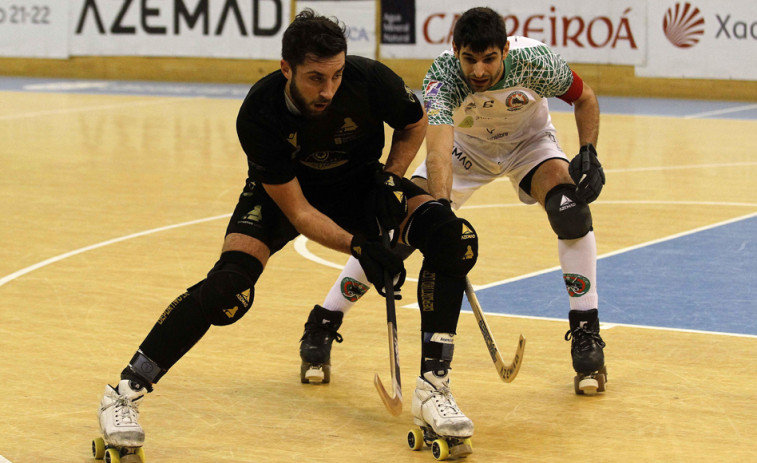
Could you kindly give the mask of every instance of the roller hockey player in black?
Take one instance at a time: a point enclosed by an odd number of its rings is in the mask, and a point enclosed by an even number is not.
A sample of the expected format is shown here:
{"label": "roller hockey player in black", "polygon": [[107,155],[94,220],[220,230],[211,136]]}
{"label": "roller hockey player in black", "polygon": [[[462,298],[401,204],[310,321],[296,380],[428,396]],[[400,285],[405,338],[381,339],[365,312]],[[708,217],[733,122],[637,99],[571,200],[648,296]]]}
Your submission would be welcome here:
{"label": "roller hockey player in black", "polygon": [[[424,334],[421,353],[423,393],[445,409],[445,417],[430,410],[426,415],[439,429],[466,438],[473,434],[473,423],[459,411],[450,392],[448,375],[466,276],[477,260],[477,235],[471,225],[403,176],[423,142],[428,119],[416,96],[395,73],[380,63],[366,58],[347,56],[344,29],[335,21],[306,10],[299,14],[283,34],[281,70],[264,77],[250,89],[237,118],[237,134],[248,160],[248,178],[228,226],[219,259],[203,280],[187,289],[168,306],[123,371],[117,386],[106,386],[98,414],[103,437],[93,442],[94,455],[116,461],[120,454],[140,454],[145,435],[138,421],[138,406],[169,369],[202,338],[211,327],[236,323],[253,305],[256,283],[271,256],[300,234],[329,248],[355,256],[371,283],[383,294],[385,273],[395,276],[395,290],[400,290],[405,272],[401,258],[382,244],[380,234],[393,230],[394,239],[420,250],[424,258],[419,278],[425,290],[421,327]],[[379,163],[385,140],[384,123],[395,129],[385,166]],[[327,332],[336,340],[339,320],[331,320]],[[325,327],[316,309],[311,323]]]}

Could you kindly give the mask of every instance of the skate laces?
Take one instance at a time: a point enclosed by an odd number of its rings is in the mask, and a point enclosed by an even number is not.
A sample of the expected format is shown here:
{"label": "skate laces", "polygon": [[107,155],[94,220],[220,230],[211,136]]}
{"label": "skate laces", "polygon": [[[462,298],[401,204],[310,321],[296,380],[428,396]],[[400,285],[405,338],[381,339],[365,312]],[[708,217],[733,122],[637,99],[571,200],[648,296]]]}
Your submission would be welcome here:
{"label": "skate laces", "polygon": [[429,396],[422,402],[424,403],[433,400],[437,408],[442,415],[447,416],[448,414],[455,415],[463,414],[459,409],[448,385],[444,385],[437,388],[433,384],[429,383],[434,388],[429,391]]}
{"label": "skate laces", "polygon": [[309,338],[311,344],[326,343],[333,339],[338,343],[342,343],[343,339],[342,335],[338,333],[337,329],[330,325],[320,325],[313,323],[308,323],[306,326],[306,330],[301,339],[301,341]]}
{"label": "skate laces", "polygon": [[605,343],[602,339],[598,331],[591,330],[587,325],[579,325],[572,329],[567,331],[564,338],[566,341],[573,340],[573,348],[578,351],[586,351],[592,349],[593,344],[596,344],[603,348],[605,347]]}
{"label": "skate laces", "polygon": [[104,409],[113,408],[115,423],[117,425],[125,425],[138,424],[137,421],[139,414],[137,402],[124,395],[120,394],[116,391],[117,395],[113,398],[113,402],[106,406]]}

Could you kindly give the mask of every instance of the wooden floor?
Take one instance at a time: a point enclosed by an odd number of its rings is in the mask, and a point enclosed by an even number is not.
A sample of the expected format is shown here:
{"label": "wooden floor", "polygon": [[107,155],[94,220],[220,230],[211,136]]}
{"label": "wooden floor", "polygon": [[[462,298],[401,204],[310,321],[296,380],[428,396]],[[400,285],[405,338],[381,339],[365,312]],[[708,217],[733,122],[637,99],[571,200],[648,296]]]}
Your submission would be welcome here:
{"label": "wooden floor", "polygon": [[[239,101],[211,99],[0,92],[0,242],[0,463],[91,462],[90,441],[99,434],[95,414],[106,382],[113,382],[166,305],[185,288],[200,280],[217,258],[226,224],[246,176],[246,164],[234,130]],[[406,404],[401,417],[388,415],[371,384],[376,371],[387,381],[389,370],[383,300],[371,292],[349,315],[341,331],[346,341],[333,349],[333,383],[323,386],[300,385],[298,343],[308,311],[321,300],[339,271],[305,258],[290,245],[273,258],[257,287],[253,310],[234,326],[214,329],[166,376],[139,409],[147,437],[145,451],[149,462],[432,462],[431,451],[411,452],[404,441],[412,422],[409,404],[419,364],[419,315],[415,309],[398,309],[400,359]],[[496,316],[488,320],[505,358],[513,354],[519,333],[528,339],[523,367],[513,384],[499,380],[471,314],[461,315],[453,373],[454,397],[476,426],[471,462],[642,462],[757,461],[754,430],[757,425],[757,338],[614,326],[603,329],[610,380],[607,393],[594,398],[574,395],[568,344],[563,339],[568,322]],[[757,185],[753,135],[757,122],[749,121],[603,115],[599,148],[609,181],[593,211],[600,255],[745,214],[745,207],[687,208],[654,200],[753,203]],[[462,210],[481,235],[481,257],[470,278],[479,286],[557,265],[556,245],[543,213],[537,206]],[[470,205],[517,203],[510,184],[495,181],[472,198]],[[567,152],[576,148],[575,125],[570,114],[557,112],[553,117]],[[344,257],[309,242],[308,250],[328,261],[342,262]],[[664,169],[676,165],[707,165],[722,163],[718,168]],[[414,301],[415,282],[404,288],[407,304]],[[412,273],[420,267],[417,255],[407,264]]]}

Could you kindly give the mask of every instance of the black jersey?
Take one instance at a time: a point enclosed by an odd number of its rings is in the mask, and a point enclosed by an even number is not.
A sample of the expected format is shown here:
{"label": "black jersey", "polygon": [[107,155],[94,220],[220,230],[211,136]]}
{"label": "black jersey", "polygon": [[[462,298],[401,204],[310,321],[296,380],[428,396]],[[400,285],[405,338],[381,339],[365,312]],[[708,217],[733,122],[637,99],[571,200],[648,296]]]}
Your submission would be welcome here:
{"label": "black jersey", "polygon": [[319,118],[309,118],[292,114],[286,106],[284,91],[287,80],[279,70],[259,80],[251,89],[242,104],[237,120],[238,136],[248,159],[248,173],[250,180],[270,184],[286,183],[296,176],[307,198],[310,193],[317,195],[327,186],[343,185],[357,179],[380,159],[384,145],[384,121],[397,130],[422,119],[422,107],[414,94],[394,72],[378,61],[356,56],[347,56],[341,84],[334,96],[326,114]]}

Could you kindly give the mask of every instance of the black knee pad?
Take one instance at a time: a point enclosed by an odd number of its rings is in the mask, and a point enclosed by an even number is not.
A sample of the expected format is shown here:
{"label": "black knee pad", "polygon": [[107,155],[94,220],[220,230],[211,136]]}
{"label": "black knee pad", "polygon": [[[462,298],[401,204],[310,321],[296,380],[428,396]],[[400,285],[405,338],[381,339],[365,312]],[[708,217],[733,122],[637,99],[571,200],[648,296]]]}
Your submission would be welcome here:
{"label": "black knee pad", "polygon": [[420,250],[424,256],[424,264],[430,270],[443,273],[452,276],[465,276],[472,269],[476,262],[478,253],[478,238],[474,228],[467,220],[457,217],[450,209],[435,201],[430,201],[420,206],[413,214],[406,229],[406,241],[412,246]]}
{"label": "black knee pad", "polygon": [[254,286],[264,268],[258,259],[246,253],[238,251],[223,252],[219,260],[207,276],[205,280],[189,289],[190,293],[199,300],[202,312],[210,324],[220,326],[232,324],[241,318],[251,307],[254,297]]}
{"label": "black knee pad", "polygon": [[545,203],[545,209],[551,226],[557,235],[559,239],[577,239],[582,237],[592,230],[592,218],[590,209],[587,203],[577,198],[575,190],[575,185],[569,184],[560,184],[549,191],[546,196]]}

